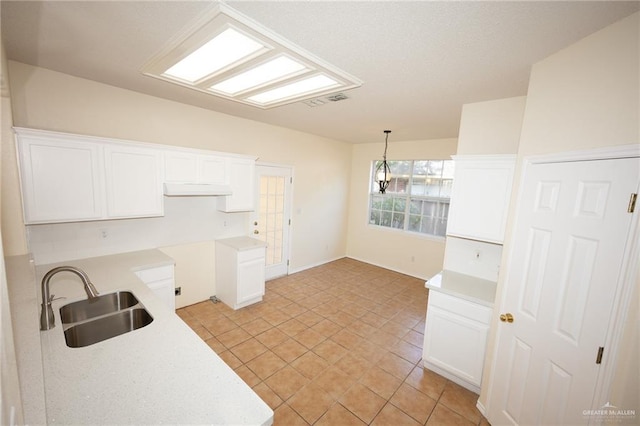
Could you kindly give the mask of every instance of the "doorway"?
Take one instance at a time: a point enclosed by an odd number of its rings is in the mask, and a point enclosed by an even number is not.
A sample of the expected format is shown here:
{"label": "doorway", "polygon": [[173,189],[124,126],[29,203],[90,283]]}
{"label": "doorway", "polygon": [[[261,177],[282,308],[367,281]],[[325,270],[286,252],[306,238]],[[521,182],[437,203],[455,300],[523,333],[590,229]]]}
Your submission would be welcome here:
{"label": "doorway", "polygon": [[265,279],[269,280],[281,276],[288,275],[290,252],[290,236],[292,193],[292,167],[268,164],[257,164],[255,176],[256,181],[255,202],[256,209],[251,216],[251,223],[253,236],[266,242],[267,244],[265,262]]}

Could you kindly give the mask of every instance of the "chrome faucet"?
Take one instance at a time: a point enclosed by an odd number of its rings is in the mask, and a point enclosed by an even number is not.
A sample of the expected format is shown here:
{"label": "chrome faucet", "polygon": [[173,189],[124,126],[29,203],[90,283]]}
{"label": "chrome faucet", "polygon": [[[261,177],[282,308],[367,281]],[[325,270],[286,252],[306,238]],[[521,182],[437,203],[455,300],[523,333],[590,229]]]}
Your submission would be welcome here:
{"label": "chrome faucet", "polygon": [[48,330],[55,327],[55,319],[51,305],[54,295],[50,295],[49,282],[52,277],[59,272],[65,271],[72,272],[79,276],[83,283],[89,299],[96,298],[99,294],[95,287],[91,282],[87,274],[80,269],[72,266],[61,266],[52,269],[45,274],[42,280],[42,309],[40,321],[41,325],[41,330]]}

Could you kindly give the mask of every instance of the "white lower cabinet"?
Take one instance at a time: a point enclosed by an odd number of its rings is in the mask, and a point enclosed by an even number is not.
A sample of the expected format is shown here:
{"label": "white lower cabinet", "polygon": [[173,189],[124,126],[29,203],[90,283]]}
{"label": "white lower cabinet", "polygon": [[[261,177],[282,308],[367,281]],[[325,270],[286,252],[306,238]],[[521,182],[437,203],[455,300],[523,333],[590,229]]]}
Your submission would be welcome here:
{"label": "white lower cabinet", "polygon": [[171,311],[175,311],[175,288],[174,265],[163,266],[135,271],[135,273],[145,285],[150,288],[155,295],[164,302]]}
{"label": "white lower cabinet", "polygon": [[423,358],[425,367],[449,379],[474,392],[479,393],[492,308],[447,294],[431,290],[429,294],[424,341]]}
{"label": "white lower cabinet", "polygon": [[216,241],[216,297],[227,305],[234,309],[239,309],[262,300],[265,292],[265,256],[266,246],[262,241],[247,237],[238,237]]}

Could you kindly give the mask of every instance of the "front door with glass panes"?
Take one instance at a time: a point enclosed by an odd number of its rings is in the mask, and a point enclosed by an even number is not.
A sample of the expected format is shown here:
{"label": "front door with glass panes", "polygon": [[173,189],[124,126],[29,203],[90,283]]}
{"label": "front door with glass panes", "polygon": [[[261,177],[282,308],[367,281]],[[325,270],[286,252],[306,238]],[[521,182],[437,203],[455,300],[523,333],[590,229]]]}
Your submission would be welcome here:
{"label": "front door with glass panes", "polygon": [[[372,180],[370,196],[369,224],[439,237],[445,237],[453,177],[454,163],[450,160],[404,160],[402,161],[388,161],[391,169],[391,180],[384,194],[380,194],[378,183]],[[374,173],[380,162],[375,160],[372,165],[372,173]]]}

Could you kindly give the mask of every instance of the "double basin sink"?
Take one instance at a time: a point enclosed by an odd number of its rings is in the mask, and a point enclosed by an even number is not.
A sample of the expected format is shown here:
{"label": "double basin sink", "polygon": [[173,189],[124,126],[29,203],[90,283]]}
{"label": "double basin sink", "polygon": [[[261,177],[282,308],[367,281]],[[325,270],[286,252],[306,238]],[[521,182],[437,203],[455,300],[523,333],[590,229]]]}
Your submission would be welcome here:
{"label": "double basin sink", "polygon": [[75,302],[60,307],[60,314],[67,346],[75,348],[88,346],[135,330],[147,326],[152,322],[153,318],[131,291],[120,291],[103,295],[92,298]]}

